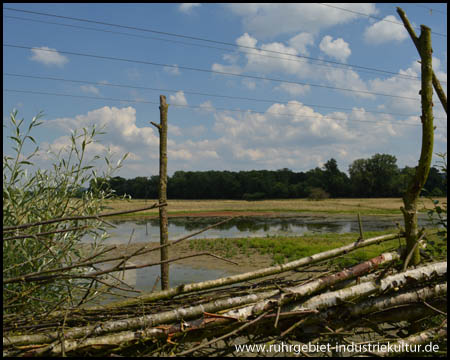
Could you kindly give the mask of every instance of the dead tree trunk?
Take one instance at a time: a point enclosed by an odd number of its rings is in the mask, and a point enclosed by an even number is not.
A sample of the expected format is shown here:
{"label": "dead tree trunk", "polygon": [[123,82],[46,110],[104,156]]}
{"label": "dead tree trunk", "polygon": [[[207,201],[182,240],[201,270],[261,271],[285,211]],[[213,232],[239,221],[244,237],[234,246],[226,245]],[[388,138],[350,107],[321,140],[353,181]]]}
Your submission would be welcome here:
{"label": "dead tree trunk", "polygon": [[420,261],[420,250],[418,245],[419,237],[417,218],[417,202],[421,191],[427,179],[429,173],[433,151],[433,141],[434,137],[432,99],[433,94],[432,79],[433,72],[432,65],[431,30],[427,27],[421,24],[421,34],[418,40],[418,49],[421,59],[421,90],[422,114],[421,118],[422,126],[422,145],[420,159],[413,178],[410,183],[403,197],[404,205],[401,209],[403,213],[405,222],[405,234],[407,245],[404,259],[406,261],[411,253],[410,262],[413,265],[417,265]]}
{"label": "dead tree trunk", "polygon": [[[419,53],[420,53],[419,39],[417,37],[405,13],[401,8],[397,7],[397,12],[402,20],[406,29],[408,32]],[[442,88],[433,70],[432,75],[432,80],[433,86],[436,92],[445,111],[447,114],[447,98],[445,93]]]}
{"label": "dead tree trunk", "polygon": [[[167,203],[167,119],[168,105],[166,102],[166,98],[164,95],[160,95],[160,124],[158,124],[151,122],[156,128],[157,126],[160,136],[160,152],[159,175],[159,204]],[[166,206],[159,208],[160,230],[160,244],[164,245],[168,243],[168,219]],[[161,263],[161,289],[164,290],[169,289],[169,263]],[[161,247],[161,261],[168,260],[168,247]]]}

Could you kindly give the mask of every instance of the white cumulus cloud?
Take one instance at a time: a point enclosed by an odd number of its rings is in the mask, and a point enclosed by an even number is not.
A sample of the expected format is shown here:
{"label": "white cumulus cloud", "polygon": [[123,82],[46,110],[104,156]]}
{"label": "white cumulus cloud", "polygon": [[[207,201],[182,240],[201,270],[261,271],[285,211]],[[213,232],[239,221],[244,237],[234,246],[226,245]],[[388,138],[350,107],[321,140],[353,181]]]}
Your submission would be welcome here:
{"label": "white cumulus cloud", "polygon": [[312,46],[314,43],[314,36],[310,33],[306,32],[302,32],[288,40],[290,46],[297,50],[300,54],[305,55],[309,55],[309,51],[307,50],[307,46]]}
{"label": "white cumulus cloud", "polygon": [[[225,5],[229,9],[235,14],[241,17],[244,29],[258,37],[274,37],[281,34],[292,34],[300,32],[318,33],[320,31],[333,26],[346,23],[361,17],[359,15],[319,4],[315,3],[254,3],[250,4],[240,3],[230,3]],[[373,15],[377,13],[374,3],[352,3],[350,4],[340,4],[340,7],[354,11]]]}
{"label": "white cumulus cloud", "polygon": [[183,91],[179,91],[174,94],[176,95],[171,95],[169,96],[170,102],[174,105],[187,105],[188,103],[186,99]]}
{"label": "white cumulus cloud", "polygon": [[[302,76],[307,76],[311,73],[309,64],[306,60],[297,58],[298,50],[293,47],[284,44],[280,42],[263,43],[259,45],[257,39],[247,33],[245,33],[236,40],[236,44],[242,47],[243,51],[241,55],[246,63],[242,66],[238,65],[236,59],[231,57],[232,64],[226,65],[214,63],[211,70],[218,71],[226,71],[240,74],[245,71],[252,71],[262,73],[284,72],[291,75]],[[248,49],[250,47],[259,49]],[[249,84],[245,83],[246,87]]]}
{"label": "white cumulus cloud", "polygon": [[111,145],[130,144],[136,144],[140,143],[149,146],[155,145],[159,142],[159,138],[155,135],[154,131],[150,126],[146,127],[138,127],[136,124],[136,111],[132,106],[120,108],[104,106],[104,107],[87,112],[87,114],[79,115],[72,118],[60,118],[46,121],[47,124],[55,125],[65,130],[69,131],[86,127],[91,127],[95,125],[97,129],[103,128],[107,135],[107,140]]}
{"label": "white cumulus cloud", "polygon": [[[364,81],[360,77],[358,73],[352,70],[330,67],[325,68],[325,70],[320,73],[321,76],[328,81],[328,83],[335,87],[352,90],[353,91],[342,90],[338,90],[343,94],[347,96],[359,97],[363,98],[372,99],[376,99],[375,95],[366,93],[369,91],[368,87]],[[380,91],[381,93],[385,93],[387,91]]]}
{"label": "white cumulus cloud", "polygon": [[32,54],[31,59],[33,61],[39,62],[47,66],[55,65],[56,66],[61,67],[69,61],[68,58],[62,55],[55,49],[44,46],[36,49],[36,47],[31,49]]}
{"label": "white cumulus cloud", "polygon": [[364,33],[364,37],[365,41],[371,44],[379,44],[392,41],[397,42],[402,41],[408,37],[408,33],[404,27],[393,23],[390,21],[399,22],[393,15],[388,15],[382,20],[389,20],[387,21],[380,21],[373,24],[367,28]]}
{"label": "white cumulus cloud", "polygon": [[[412,99],[394,98],[387,98],[383,111],[390,112],[412,114],[421,114],[421,105],[419,92],[420,90],[420,80],[413,80],[395,76],[383,79],[377,78],[367,81],[370,91],[386,93]],[[436,126],[446,125],[446,115],[435,92],[433,90],[434,115],[436,118]],[[433,71],[439,79],[446,81],[447,77],[446,69],[442,69],[440,60],[434,56],[432,59]],[[420,77],[421,70],[421,66],[417,61],[413,61],[410,66],[406,70],[400,69],[399,74]],[[444,117],[445,121],[436,117]],[[444,85],[444,91],[447,89]]]}
{"label": "white cumulus cloud", "polygon": [[[366,112],[364,107],[356,108],[351,113],[341,112],[322,113],[297,101],[291,101],[286,104],[274,103],[263,113],[246,112],[237,114],[219,110],[215,115],[215,123],[213,129],[220,137],[211,142],[221,160],[221,167],[226,168],[247,168],[278,169],[283,167],[306,170],[319,166],[329,159],[334,158],[347,164],[359,157],[368,157],[380,151],[380,146],[387,146],[398,141],[399,136],[404,136],[405,131],[416,131],[409,127],[396,125],[394,116],[385,114],[375,114]],[[340,170],[347,170],[344,166]]]}
{"label": "white cumulus cloud", "polygon": [[329,56],[339,60],[346,63],[347,58],[351,55],[351,51],[348,43],[341,38],[337,38],[335,41],[331,36],[327,35],[323,37],[323,38],[319,45],[320,49]]}
{"label": "white cumulus cloud", "polygon": [[[86,159],[91,159],[95,156],[105,154],[109,149],[112,154],[112,161],[114,162],[122,158],[125,153],[129,154],[124,164],[123,172],[131,171],[136,176],[146,174],[150,171],[157,173],[158,169],[159,147],[159,136],[153,127],[149,124],[145,126],[138,126],[136,116],[136,111],[132,106],[120,108],[105,106],[74,117],[57,118],[45,121],[46,126],[62,129],[66,133],[77,130],[78,134],[82,134],[81,128],[86,128],[90,129],[94,126],[98,129],[105,133],[94,138],[96,141],[90,144],[86,148]],[[55,139],[50,143],[42,144],[41,148],[48,147],[56,151],[70,145],[70,139],[66,134]],[[169,131],[176,132],[178,127],[170,127]],[[135,169],[139,169],[136,174]],[[135,166],[140,165],[140,168]]]}

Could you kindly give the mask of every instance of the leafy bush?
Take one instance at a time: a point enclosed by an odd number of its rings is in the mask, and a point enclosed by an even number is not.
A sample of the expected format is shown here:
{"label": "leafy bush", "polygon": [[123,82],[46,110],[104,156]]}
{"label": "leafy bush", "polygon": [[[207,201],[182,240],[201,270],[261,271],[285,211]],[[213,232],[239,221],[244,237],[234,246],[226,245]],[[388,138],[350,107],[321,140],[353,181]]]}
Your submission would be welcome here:
{"label": "leafy bush", "polygon": [[[86,220],[79,217],[98,215],[103,209],[103,200],[109,197],[113,194],[103,191],[96,194],[88,191],[79,191],[83,186],[98,178],[93,163],[101,157],[96,156],[90,161],[85,161],[86,147],[93,142],[98,132],[95,127],[91,130],[82,129],[82,134],[72,133],[70,137],[70,145],[56,153],[49,150],[46,155],[53,156],[52,170],[46,170],[35,165],[33,161],[41,156],[38,145],[30,155],[23,154],[25,144],[31,142],[37,144],[31,133],[41,123],[42,112],[33,118],[25,131],[24,119],[17,121],[17,111],[13,111],[10,116],[12,134],[7,137],[13,141],[14,156],[3,156],[3,304],[4,313],[23,315],[27,313],[40,314],[53,310],[62,308],[66,305],[73,306],[89,299],[97,285],[97,281],[81,279],[80,275],[93,268],[86,266],[72,268],[62,274],[57,272],[62,268],[73,265],[82,261],[80,242],[83,236],[90,235],[93,239],[89,253],[89,257],[101,247],[101,241],[104,236],[102,222],[99,218]],[[121,161],[113,168],[108,157],[104,157],[108,166],[101,178],[107,178],[116,169],[120,167]],[[24,281],[23,277],[29,274],[44,277],[45,281]],[[78,219],[48,223],[47,221],[64,217],[78,217]]]}
{"label": "leafy bush", "polygon": [[331,195],[321,188],[315,187],[311,187],[310,189],[309,187],[309,192],[308,199],[311,200],[321,200],[328,199],[330,196]]}

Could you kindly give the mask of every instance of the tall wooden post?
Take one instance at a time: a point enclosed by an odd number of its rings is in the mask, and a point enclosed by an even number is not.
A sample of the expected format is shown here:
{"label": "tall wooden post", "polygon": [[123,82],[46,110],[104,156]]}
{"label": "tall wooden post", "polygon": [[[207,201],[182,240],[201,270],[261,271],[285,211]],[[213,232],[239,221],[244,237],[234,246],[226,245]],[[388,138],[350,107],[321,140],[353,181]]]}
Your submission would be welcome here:
{"label": "tall wooden post", "polygon": [[433,105],[432,98],[433,94],[432,75],[433,75],[432,62],[431,29],[421,24],[421,34],[418,40],[418,49],[421,59],[421,90],[422,114],[421,118],[422,126],[422,145],[420,159],[413,178],[410,183],[403,197],[404,205],[401,209],[403,213],[405,222],[405,235],[407,242],[407,247],[405,255],[405,260],[411,252],[411,265],[417,265],[420,261],[420,255],[418,243],[419,239],[417,219],[417,204],[420,193],[427,179],[429,173],[433,151],[434,132],[433,123]]}
{"label": "tall wooden post", "polygon": [[[166,98],[164,95],[160,95],[160,124],[158,124],[151,122],[158,130],[160,135],[160,152],[159,175],[159,204],[167,203],[167,118],[168,106],[166,102]],[[160,232],[160,244],[163,245],[168,243],[168,224],[167,207],[163,206],[159,208]],[[164,290],[169,289],[169,263],[164,263],[160,265],[161,267],[161,289]],[[168,246],[161,248],[161,261],[168,260]]]}

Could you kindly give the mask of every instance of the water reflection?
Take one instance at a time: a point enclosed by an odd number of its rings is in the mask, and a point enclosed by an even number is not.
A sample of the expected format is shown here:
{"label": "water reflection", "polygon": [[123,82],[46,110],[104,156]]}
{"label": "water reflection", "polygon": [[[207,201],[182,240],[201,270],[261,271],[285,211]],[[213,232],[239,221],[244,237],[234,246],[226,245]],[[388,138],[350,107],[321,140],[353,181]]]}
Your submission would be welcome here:
{"label": "water reflection", "polygon": [[[112,275],[123,283],[121,284],[111,278],[106,281],[122,288],[129,288],[124,283],[130,286],[131,288],[145,292],[157,291],[161,289],[161,284],[159,280],[160,270],[160,266],[154,266],[138,269],[134,269],[112,273]],[[230,275],[228,272],[222,270],[194,268],[189,266],[172,263],[170,266],[170,286],[175,287],[180,285],[203,281],[212,280]],[[119,300],[116,297],[107,295],[100,298],[100,303],[103,304],[112,301]],[[99,266],[100,269],[106,269],[110,265]],[[127,262],[127,267],[134,264],[131,262]]]}
{"label": "water reflection", "polygon": [[[339,218],[320,215],[321,216],[295,216],[273,217],[242,217],[233,219],[205,232],[195,236],[194,238],[222,238],[245,237],[272,236],[280,235],[285,236],[300,236],[306,234],[359,232],[359,228],[356,216]],[[108,228],[109,238],[107,243],[148,242],[159,242],[159,218],[143,220],[113,220],[114,228]],[[169,219],[168,231],[170,240],[174,240],[188,234],[202,229],[224,219],[220,217],[178,217]],[[396,228],[395,222],[403,223],[402,217],[363,216],[363,231],[378,231]],[[428,226],[430,222],[425,214],[419,214],[419,226]],[[87,237],[82,240],[89,243],[90,239]],[[134,228],[132,239],[130,237]]]}
{"label": "water reflection", "polygon": [[[359,228],[356,216],[350,217],[329,217],[322,215],[318,216],[251,217],[236,218],[196,236],[193,238],[222,238],[268,236],[282,235],[287,236],[300,236],[306,234],[359,232]],[[113,220],[114,228],[108,228],[109,237],[106,244],[135,242],[159,242],[159,219],[148,219],[146,220]],[[189,266],[172,263],[170,267],[170,286],[172,287],[184,284],[220,278],[231,274],[218,270],[195,268]],[[139,269],[129,270],[118,275],[120,279],[139,290],[146,292],[151,291],[156,282],[155,290],[160,290],[160,283],[157,279],[160,272],[160,266],[155,266]],[[218,222],[225,218],[219,217],[200,218],[190,217],[169,218],[169,239],[174,240]],[[362,216],[363,226],[363,231],[375,231],[396,228],[395,222],[403,223],[403,218],[397,217]],[[425,214],[419,214],[419,226],[428,226],[430,222]],[[87,237],[82,240],[88,243],[91,238]],[[113,300],[107,297],[102,302],[107,302]]]}

